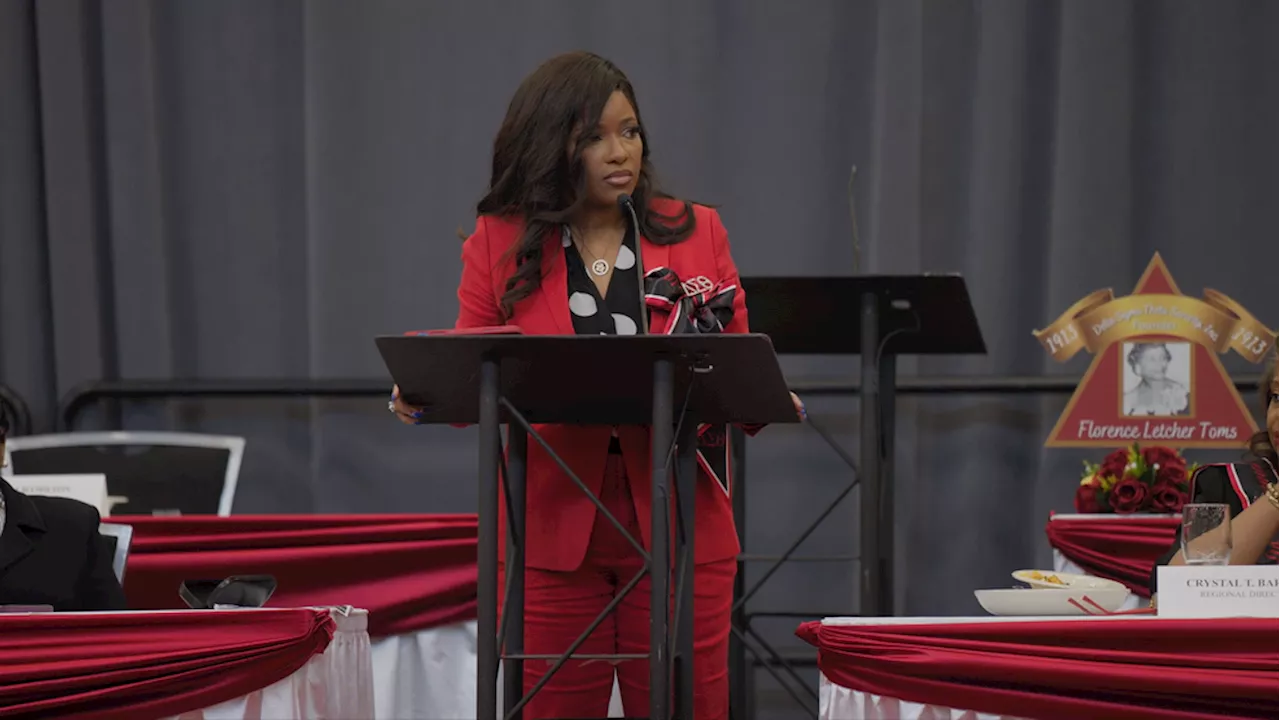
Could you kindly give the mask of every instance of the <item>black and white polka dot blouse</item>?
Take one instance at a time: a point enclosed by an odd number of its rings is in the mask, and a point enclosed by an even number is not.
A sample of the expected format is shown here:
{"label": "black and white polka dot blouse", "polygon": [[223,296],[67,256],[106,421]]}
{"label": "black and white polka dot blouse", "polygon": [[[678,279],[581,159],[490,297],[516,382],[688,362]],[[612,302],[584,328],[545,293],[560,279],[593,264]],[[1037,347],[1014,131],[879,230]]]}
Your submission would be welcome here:
{"label": "black and white polka dot blouse", "polygon": [[629,227],[619,250],[605,297],[601,298],[588,270],[573,243],[570,231],[566,226],[561,234],[567,269],[569,305],[575,333],[579,335],[596,335],[600,334],[633,335],[638,333],[640,325],[639,274],[635,249],[635,232]]}

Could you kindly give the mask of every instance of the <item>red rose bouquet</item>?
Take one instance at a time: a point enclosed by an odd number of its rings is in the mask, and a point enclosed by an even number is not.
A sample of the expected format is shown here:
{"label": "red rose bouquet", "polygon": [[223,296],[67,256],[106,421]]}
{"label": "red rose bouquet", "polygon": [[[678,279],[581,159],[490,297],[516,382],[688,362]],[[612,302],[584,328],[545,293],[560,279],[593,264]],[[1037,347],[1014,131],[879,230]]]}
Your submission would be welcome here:
{"label": "red rose bouquet", "polygon": [[1135,445],[1117,450],[1107,455],[1100,464],[1085,462],[1085,471],[1075,497],[1075,511],[1082,513],[1178,513],[1188,501],[1190,479],[1197,466],[1188,464],[1178,452],[1169,448],[1156,446],[1143,448]]}

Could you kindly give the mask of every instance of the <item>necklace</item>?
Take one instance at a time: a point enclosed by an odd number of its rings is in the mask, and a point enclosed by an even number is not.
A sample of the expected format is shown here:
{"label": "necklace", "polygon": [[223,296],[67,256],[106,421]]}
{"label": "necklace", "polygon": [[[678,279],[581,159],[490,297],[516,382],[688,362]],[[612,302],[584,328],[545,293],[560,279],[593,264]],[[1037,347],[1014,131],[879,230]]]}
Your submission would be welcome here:
{"label": "necklace", "polygon": [[[594,260],[590,265],[590,269],[593,274],[599,277],[603,277],[609,272],[610,268],[609,262],[595,255],[586,244],[585,241],[576,242],[579,249],[586,252]],[[570,229],[570,236],[575,238],[575,234]]]}
{"label": "necklace", "polygon": [[594,259],[590,266],[591,271],[594,275],[602,277],[608,273],[610,266],[606,260],[597,257],[584,245],[579,246],[588,252]]}

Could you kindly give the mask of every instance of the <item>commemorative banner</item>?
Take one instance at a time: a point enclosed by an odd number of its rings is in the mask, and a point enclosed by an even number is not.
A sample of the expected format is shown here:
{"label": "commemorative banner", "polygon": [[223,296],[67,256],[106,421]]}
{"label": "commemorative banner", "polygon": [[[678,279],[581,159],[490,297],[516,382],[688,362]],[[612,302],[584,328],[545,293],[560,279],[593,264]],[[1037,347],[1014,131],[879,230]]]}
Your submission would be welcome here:
{"label": "commemorative banner", "polygon": [[1198,297],[1182,295],[1158,252],[1149,264],[1131,296],[1116,297],[1111,289],[1096,291],[1078,301],[1046,328],[1032,333],[1054,360],[1065,362],[1083,350],[1095,357],[1047,440],[1046,447],[1114,447],[1125,444],[1156,442],[1174,447],[1239,449],[1258,426],[1217,357],[1231,351],[1258,365],[1267,360],[1276,347],[1277,335],[1226,294],[1208,288]]}

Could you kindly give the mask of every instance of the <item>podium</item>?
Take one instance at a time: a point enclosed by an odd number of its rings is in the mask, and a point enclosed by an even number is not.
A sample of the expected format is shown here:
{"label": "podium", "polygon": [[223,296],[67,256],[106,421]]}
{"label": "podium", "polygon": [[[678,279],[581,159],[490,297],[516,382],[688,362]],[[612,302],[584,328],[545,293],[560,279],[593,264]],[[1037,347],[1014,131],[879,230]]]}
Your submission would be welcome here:
{"label": "podium", "polygon": [[[816,421],[809,423],[854,471],[854,478],[796,540],[750,588],[746,587],[744,569],[740,564],[734,611],[735,623],[731,662],[733,716],[738,720],[748,717],[746,698],[745,634],[750,633],[773,655],[773,664],[785,664],[760,636],[750,632],[745,603],[855,487],[862,483],[859,525],[861,557],[860,616],[892,615],[894,594],[893,565],[893,470],[897,356],[906,355],[986,354],[986,349],[963,277],[956,274],[927,274],[912,276],[872,275],[845,277],[758,277],[742,279],[752,330],[769,335],[778,354],[860,355],[860,457],[856,463]],[[735,523],[745,539],[746,459],[742,436],[733,436],[740,455],[734,458],[742,491],[734,495]],[[808,687],[793,671],[792,676],[801,687]]]}
{"label": "podium", "polygon": [[[651,579],[650,664],[650,719],[693,720],[693,579],[697,427],[701,424],[761,424],[798,421],[770,340],[762,335],[541,336],[463,334],[430,336],[381,336],[376,344],[405,401],[425,408],[422,423],[479,424],[478,503],[478,586],[477,717],[486,720],[498,717],[496,685],[500,661],[504,669],[504,718],[518,718],[529,699],[547,683],[629,591],[648,573]],[[523,653],[523,545],[526,451],[530,439],[542,446],[576,486],[592,500],[601,516],[629,537],[645,565],[561,656],[536,656]],[[647,425],[651,427],[652,485],[651,548],[646,552],[534,429],[534,423],[601,425]],[[497,617],[498,511],[499,491],[505,491],[508,513],[507,583],[501,628]],[[551,660],[552,666],[525,696],[523,692],[523,660]],[[677,531],[672,544],[670,528],[673,473]],[[670,575],[675,569],[675,617],[670,616]],[[638,659],[633,656],[590,655],[590,659]],[[501,425],[509,426],[504,464]]]}

